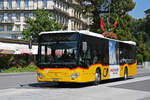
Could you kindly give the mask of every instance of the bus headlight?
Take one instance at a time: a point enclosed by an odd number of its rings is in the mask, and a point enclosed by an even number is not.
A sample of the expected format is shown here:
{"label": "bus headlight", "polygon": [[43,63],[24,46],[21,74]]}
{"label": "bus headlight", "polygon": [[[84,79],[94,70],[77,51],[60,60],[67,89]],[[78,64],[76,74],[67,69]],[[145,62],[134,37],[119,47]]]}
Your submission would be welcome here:
{"label": "bus headlight", "polygon": [[39,78],[43,78],[43,75],[41,73],[37,73],[37,75]]}
{"label": "bus headlight", "polygon": [[79,77],[81,75],[79,73],[75,73],[71,75],[71,79],[73,79]]}

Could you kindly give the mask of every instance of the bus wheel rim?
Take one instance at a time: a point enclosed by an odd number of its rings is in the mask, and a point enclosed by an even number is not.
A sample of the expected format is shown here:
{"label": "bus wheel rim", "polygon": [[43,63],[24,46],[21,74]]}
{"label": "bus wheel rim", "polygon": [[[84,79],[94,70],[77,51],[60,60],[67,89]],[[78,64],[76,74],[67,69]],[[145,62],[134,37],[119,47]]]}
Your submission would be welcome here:
{"label": "bus wheel rim", "polygon": [[99,84],[100,80],[100,73],[96,72],[95,75],[95,80],[96,84]]}
{"label": "bus wheel rim", "polygon": [[127,79],[128,78],[127,74],[127,70],[125,70],[124,78]]}

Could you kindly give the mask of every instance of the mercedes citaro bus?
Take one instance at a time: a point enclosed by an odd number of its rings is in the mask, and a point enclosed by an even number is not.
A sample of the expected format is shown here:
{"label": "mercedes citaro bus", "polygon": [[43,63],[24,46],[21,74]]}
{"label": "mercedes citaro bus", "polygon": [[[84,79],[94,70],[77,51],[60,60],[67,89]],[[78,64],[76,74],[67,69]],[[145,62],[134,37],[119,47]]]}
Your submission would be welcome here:
{"label": "mercedes citaro bus", "polygon": [[106,38],[99,34],[87,31],[53,31],[51,32],[41,32],[38,41],[38,46],[37,67],[37,80],[40,82],[69,82],[80,83],[93,82],[96,84],[100,83],[101,80],[104,80],[116,78],[120,78],[122,77],[126,79],[130,76],[132,76],[136,75],[137,68],[136,61],[136,43],[132,41],[122,41]]}

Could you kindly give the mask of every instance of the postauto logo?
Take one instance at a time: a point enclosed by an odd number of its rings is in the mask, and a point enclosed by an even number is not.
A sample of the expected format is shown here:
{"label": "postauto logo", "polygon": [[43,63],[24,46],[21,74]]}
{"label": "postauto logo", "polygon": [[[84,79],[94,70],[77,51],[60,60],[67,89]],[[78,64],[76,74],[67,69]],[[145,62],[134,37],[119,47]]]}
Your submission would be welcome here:
{"label": "postauto logo", "polygon": [[112,68],[110,71],[111,73],[116,74],[119,72],[119,68]]}

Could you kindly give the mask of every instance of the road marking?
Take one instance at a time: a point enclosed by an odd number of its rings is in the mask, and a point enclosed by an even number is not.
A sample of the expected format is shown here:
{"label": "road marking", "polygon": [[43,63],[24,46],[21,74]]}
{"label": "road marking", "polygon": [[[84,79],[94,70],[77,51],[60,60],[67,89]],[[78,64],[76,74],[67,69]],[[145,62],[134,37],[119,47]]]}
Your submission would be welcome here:
{"label": "road marking", "polygon": [[112,86],[124,84],[136,82],[147,80],[150,80],[150,76],[147,76],[143,77],[138,77],[131,79],[120,81],[113,82],[111,83],[101,84],[101,86]]}

